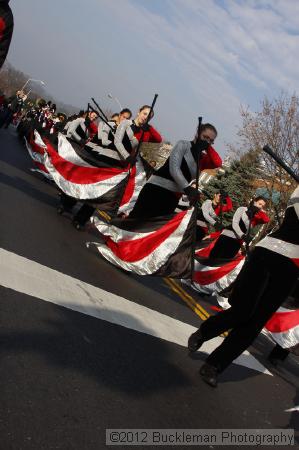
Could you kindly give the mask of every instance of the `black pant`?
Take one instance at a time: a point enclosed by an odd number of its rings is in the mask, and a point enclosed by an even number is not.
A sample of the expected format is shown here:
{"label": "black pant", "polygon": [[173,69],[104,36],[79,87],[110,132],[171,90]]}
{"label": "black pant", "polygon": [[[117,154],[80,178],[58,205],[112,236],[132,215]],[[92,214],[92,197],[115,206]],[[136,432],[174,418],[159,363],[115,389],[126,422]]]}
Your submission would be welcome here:
{"label": "black pant", "polygon": [[270,359],[274,359],[278,360],[283,361],[286,359],[290,352],[287,348],[283,348],[278,344],[276,344],[276,345],[272,350],[268,357]]}
{"label": "black pant", "polygon": [[231,308],[209,318],[201,325],[200,329],[205,340],[211,339],[231,329],[230,333],[219,347],[215,349],[207,359],[208,363],[216,367],[220,373],[246,350],[260,332],[272,315],[280,306],[293,290],[299,273],[298,269],[290,259],[261,247],[256,247],[237,278],[230,300]]}
{"label": "black pant", "polygon": [[65,210],[71,212],[72,208],[74,207],[77,202],[77,199],[74,198],[69,196],[62,192],[61,194],[60,201],[61,199],[61,204],[64,209]]}
{"label": "black pant", "polygon": [[223,235],[220,235],[218,239],[210,253],[210,258],[221,259],[231,259],[235,257],[239,251],[241,247],[240,241],[231,237]]}
{"label": "black pant", "polygon": [[146,218],[157,217],[166,215],[174,213],[179,201],[179,197],[175,193],[164,188],[150,183],[146,183],[142,189],[134,207],[129,216],[131,218]]}
{"label": "black pant", "polygon": [[81,226],[85,225],[93,214],[95,210],[96,209],[92,206],[86,203],[82,205],[82,206],[76,214],[73,219],[74,221],[78,222]]}
{"label": "black pant", "polygon": [[[81,207],[73,218],[73,220],[77,222],[82,226],[86,224],[86,223],[93,214],[96,208],[86,203],[81,206]],[[73,209],[73,207],[77,204],[78,200],[65,194],[66,193],[61,193],[61,204],[64,209],[65,210],[69,212]]]}
{"label": "black pant", "polygon": [[206,236],[206,232],[204,230],[201,226],[197,225],[196,228],[196,243],[197,243],[201,242],[204,237]]}
{"label": "black pant", "polygon": [[6,129],[7,127],[8,129],[9,124],[12,122],[14,113],[12,110],[8,109],[4,112],[4,114],[0,121],[0,127],[1,129],[4,125]]}

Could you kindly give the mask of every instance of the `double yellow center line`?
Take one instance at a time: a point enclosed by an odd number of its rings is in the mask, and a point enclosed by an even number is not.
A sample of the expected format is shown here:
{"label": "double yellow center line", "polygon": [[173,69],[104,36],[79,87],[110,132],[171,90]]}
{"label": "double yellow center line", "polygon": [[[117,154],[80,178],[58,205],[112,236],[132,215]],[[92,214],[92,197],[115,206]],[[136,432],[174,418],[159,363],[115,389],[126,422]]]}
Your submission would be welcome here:
{"label": "double yellow center line", "polygon": [[98,214],[100,216],[105,220],[109,222],[110,220],[111,222],[111,216],[107,213],[104,211],[102,211],[98,209],[96,209],[96,211]]}
{"label": "double yellow center line", "polygon": [[[164,282],[169,286],[171,290],[179,296],[203,321],[209,318],[210,314],[190,295],[174,280],[170,278],[163,278]],[[225,337],[229,334],[225,332],[220,336]]]}
{"label": "double yellow center line", "polygon": [[194,298],[190,295],[174,280],[170,278],[163,278],[164,282],[169,286],[171,290],[177,294],[202,320],[206,320],[210,315],[202,306],[198,304]]}

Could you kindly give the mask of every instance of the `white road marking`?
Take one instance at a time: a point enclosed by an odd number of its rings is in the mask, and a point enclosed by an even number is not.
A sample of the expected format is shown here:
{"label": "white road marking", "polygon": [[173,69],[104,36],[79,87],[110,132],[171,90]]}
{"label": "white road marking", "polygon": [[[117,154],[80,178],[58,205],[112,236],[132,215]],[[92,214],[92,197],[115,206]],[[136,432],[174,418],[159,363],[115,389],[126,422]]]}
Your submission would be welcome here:
{"label": "white road marking", "polygon": [[[188,338],[196,329],[192,326],[134,302],[52,269],[11,252],[0,248],[0,285],[14,290],[70,309],[91,316],[143,333],[186,347]],[[269,375],[273,375],[246,350],[235,362],[235,363]],[[221,343],[222,338],[218,337],[204,344],[201,350],[208,353],[215,349]]]}

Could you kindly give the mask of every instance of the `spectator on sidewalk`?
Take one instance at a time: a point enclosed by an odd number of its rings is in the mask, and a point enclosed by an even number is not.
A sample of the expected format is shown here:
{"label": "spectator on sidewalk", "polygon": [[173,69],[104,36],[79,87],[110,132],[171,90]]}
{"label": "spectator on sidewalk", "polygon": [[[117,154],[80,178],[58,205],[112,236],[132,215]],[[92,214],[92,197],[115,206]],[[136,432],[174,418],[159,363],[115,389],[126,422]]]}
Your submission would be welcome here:
{"label": "spectator on sidewalk", "polygon": [[6,109],[0,121],[0,128],[4,127],[3,126],[7,129],[12,121],[14,116],[20,112],[22,108],[27,97],[26,96],[23,91],[17,91],[15,96],[9,99],[7,108]]}

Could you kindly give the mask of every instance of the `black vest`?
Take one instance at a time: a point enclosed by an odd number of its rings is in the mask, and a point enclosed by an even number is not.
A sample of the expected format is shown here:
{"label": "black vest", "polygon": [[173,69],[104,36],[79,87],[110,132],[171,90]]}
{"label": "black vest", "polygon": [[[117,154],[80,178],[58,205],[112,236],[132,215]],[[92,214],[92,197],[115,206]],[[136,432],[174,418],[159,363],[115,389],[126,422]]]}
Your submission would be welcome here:
{"label": "black vest", "polygon": [[[169,156],[167,160],[165,163],[161,168],[156,171],[155,170],[155,175],[173,181],[173,178],[170,173],[169,166]],[[186,180],[190,183],[192,180],[192,176],[185,158],[183,158],[181,166],[181,170]],[[194,164],[196,165],[196,161],[198,157],[198,151],[195,146],[193,142],[191,142],[191,148],[190,150],[194,160]]]}

